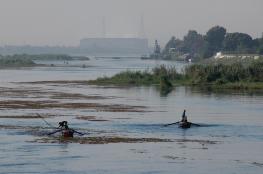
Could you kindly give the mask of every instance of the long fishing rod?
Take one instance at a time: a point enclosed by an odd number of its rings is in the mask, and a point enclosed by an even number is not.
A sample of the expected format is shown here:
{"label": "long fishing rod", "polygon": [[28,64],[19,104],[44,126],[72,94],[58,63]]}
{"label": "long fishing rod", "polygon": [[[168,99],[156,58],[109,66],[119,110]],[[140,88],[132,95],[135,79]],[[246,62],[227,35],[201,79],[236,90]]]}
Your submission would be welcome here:
{"label": "long fishing rod", "polygon": [[55,127],[46,121],[41,115],[37,113],[36,115],[44,121],[48,126],[52,128],[57,128]]}

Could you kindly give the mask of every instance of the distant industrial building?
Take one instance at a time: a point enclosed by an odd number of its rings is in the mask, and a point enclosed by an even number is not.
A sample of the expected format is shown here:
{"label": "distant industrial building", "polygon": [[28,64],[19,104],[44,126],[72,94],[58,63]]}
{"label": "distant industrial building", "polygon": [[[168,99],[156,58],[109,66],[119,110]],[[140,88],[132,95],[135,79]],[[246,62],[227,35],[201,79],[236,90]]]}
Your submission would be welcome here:
{"label": "distant industrial building", "polygon": [[80,40],[80,49],[85,51],[89,53],[108,54],[147,54],[148,52],[148,39],[144,38],[87,38]]}
{"label": "distant industrial building", "polygon": [[8,46],[0,47],[0,54],[4,55],[11,54],[59,54],[80,55],[84,55],[107,56],[139,56],[146,55],[150,52],[148,46],[148,40],[145,35],[144,28],[144,20],[142,14],[140,22],[140,29],[137,35],[135,34],[131,34],[132,36],[128,38],[126,37],[118,37],[112,38],[111,35],[107,35],[105,17],[103,17],[102,22],[102,32],[100,37],[94,38],[85,38],[80,40],[80,45],[72,47],[56,46],[51,47],[49,46],[32,46],[28,45],[20,46]]}

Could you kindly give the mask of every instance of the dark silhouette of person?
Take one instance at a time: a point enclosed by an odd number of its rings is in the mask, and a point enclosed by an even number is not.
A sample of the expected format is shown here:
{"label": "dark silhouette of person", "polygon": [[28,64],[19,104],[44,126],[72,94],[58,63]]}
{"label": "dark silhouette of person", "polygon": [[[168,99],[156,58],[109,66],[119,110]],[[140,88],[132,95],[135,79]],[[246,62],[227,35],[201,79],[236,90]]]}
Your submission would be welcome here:
{"label": "dark silhouette of person", "polygon": [[61,121],[63,122],[59,122],[59,128],[64,129],[69,129],[68,124],[68,122],[66,121]]}
{"label": "dark silhouette of person", "polygon": [[187,117],[185,113],[186,113],[186,111],[185,109],[182,115],[182,119],[181,122],[187,122]]}

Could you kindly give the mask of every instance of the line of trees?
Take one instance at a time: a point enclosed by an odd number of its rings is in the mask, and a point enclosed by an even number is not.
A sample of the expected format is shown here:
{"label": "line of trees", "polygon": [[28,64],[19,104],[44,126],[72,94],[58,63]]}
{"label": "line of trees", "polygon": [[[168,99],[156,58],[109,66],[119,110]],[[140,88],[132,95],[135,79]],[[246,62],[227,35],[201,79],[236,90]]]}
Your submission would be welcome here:
{"label": "line of trees", "polygon": [[172,37],[168,42],[164,48],[162,53],[164,57],[167,56],[171,56],[171,52],[177,55],[190,54],[192,58],[200,59],[204,58],[208,58],[214,55],[220,51],[228,53],[239,54],[263,54],[263,37],[254,39],[249,35],[245,33],[233,32],[235,33],[228,33],[224,27],[219,26],[215,26],[208,30],[206,34],[204,35],[199,34],[196,30],[189,30],[187,34],[182,40],[175,37]]}

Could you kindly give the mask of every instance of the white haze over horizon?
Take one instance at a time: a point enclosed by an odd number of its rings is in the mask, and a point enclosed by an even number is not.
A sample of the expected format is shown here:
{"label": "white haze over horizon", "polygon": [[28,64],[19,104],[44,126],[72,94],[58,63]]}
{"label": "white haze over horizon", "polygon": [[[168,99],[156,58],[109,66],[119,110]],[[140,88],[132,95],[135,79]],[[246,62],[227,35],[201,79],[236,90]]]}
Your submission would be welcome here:
{"label": "white haze over horizon", "polygon": [[263,30],[263,0],[0,0],[0,45],[48,45],[55,46],[53,45],[77,46],[80,39],[88,37],[103,37],[103,17],[105,20],[105,35],[108,37],[137,37],[140,30],[141,15],[144,17],[144,27],[145,33],[151,44],[154,39],[158,39],[162,44],[166,43],[173,35],[181,39],[190,29],[197,30],[200,34],[205,34],[207,30],[216,25],[224,26],[230,32],[242,32],[250,34],[253,38],[257,37],[261,37]]}

